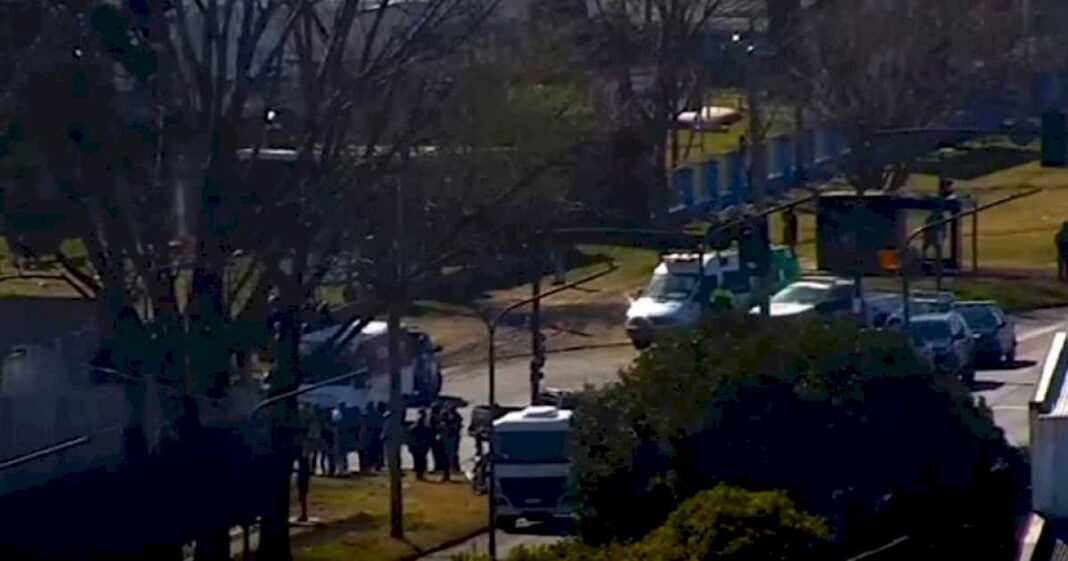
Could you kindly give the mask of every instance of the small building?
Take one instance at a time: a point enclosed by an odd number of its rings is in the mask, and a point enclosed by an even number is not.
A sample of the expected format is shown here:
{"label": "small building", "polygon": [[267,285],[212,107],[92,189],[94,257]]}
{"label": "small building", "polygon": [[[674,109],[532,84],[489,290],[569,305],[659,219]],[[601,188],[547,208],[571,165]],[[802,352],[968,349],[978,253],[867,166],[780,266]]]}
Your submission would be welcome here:
{"label": "small building", "polygon": [[[901,263],[901,256],[911,253],[920,257],[924,248],[924,235],[917,236],[907,253],[905,243],[911,232],[922,226],[931,213],[940,211],[945,218],[959,213],[972,205],[971,200],[952,194],[945,198],[905,192],[871,191],[860,197],[852,189],[821,194],[817,202],[817,260],[819,269],[839,274],[847,275],[859,272],[869,275],[885,274],[895,272],[887,269],[885,257],[889,251]],[[959,219],[944,227],[942,258],[943,271],[949,274],[961,271],[962,255],[962,229]],[[922,265],[925,270],[933,270],[936,263],[935,251],[931,250],[923,258]]]}

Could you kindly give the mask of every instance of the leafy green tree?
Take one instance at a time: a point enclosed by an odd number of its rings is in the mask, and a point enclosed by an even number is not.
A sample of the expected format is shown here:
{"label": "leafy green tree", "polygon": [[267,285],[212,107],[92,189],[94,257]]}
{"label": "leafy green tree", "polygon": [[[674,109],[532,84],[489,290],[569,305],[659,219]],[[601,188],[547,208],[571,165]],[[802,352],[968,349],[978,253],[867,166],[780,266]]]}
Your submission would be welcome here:
{"label": "leafy green tree", "polygon": [[724,482],[752,489],[784,489],[804,508],[826,518],[842,545],[863,547],[910,532],[947,536],[964,528],[984,528],[972,537],[986,546],[1004,547],[1011,538],[1011,507],[983,507],[983,499],[997,486],[1000,496],[1013,496],[1014,482],[1001,468],[1020,464],[987,412],[977,409],[966,389],[955,380],[935,375],[918,360],[905,339],[896,333],[859,330],[851,324],[810,321],[770,321],[749,317],[726,317],[666,340],[641,355],[619,383],[588,394],[579,407],[574,455],[583,536],[594,543],[638,538],[660,524],[679,501]]}

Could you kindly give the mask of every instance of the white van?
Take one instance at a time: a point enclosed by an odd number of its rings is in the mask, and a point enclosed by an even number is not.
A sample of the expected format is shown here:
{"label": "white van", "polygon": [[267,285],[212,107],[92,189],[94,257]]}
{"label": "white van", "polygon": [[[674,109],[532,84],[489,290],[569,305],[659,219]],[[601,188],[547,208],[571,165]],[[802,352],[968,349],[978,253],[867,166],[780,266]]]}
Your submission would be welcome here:
{"label": "white van", "polygon": [[[343,347],[329,352],[324,346],[334,340],[339,340],[348,334],[338,336],[338,330],[345,326],[333,326],[306,334],[301,338],[300,349],[304,366],[302,387],[324,380],[360,370],[366,370],[365,374],[345,381],[312,390],[299,395],[297,401],[319,407],[332,409],[340,403],[365,410],[368,404],[389,401],[389,369],[388,328],[386,322],[370,321]],[[434,400],[440,393],[442,385],[441,370],[435,356],[436,350],[425,333],[402,327],[404,335],[401,339],[401,391],[409,402],[425,403]]]}
{"label": "white van", "polygon": [[[648,284],[630,304],[626,314],[625,327],[628,335],[636,347],[641,348],[651,343],[659,331],[695,325],[705,313],[712,309],[712,301],[718,288],[722,287],[731,293],[731,305],[733,309],[746,310],[753,304],[754,282],[747,268],[743,268],[736,249],[702,254],[694,253],[671,253],[663,255]],[[770,277],[772,293],[795,280],[801,272],[797,260],[787,248],[775,246],[772,250]]]}

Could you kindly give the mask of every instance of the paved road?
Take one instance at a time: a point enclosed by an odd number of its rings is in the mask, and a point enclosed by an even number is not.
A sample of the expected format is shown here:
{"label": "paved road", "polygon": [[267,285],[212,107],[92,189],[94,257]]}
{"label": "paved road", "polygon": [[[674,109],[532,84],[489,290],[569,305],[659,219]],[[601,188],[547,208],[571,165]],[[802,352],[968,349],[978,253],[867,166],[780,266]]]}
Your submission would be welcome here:
{"label": "paved road", "polygon": [[[1015,446],[1028,443],[1027,404],[1033,392],[1054,332],[1068,328],[1068,309],[1054,309],[1026,313],[1014,316],[1019,344],[1016,364],[981,371],[977,374],[976,395],[982,397],[993,409],[996,421],[1006,432],[1006,436]],[[614,379],[619,370],[628,364],[637,355],[633,349],[623,346],[555,354],[548,359],[545,385],[580,390],[584,384],[599,385]],[[498,364],[498,401],[503,404],[522,404],[529,401],[528,359],[514,359]],[[484,365],[457,367],[446,371],[445,393],[463,398],[474,404],[486,402],[486,369]],[[512,534],[498,532],[498,552],[502,558],[515,546],[546,544],[558,540],[557,536],[539,526],[531,526]],[[487,535],[483,534],[456,547],[425,558],[437,561],[449,560],[454,553],[486,551]],[[469,460],[473,455],[473,443],[467,440],[462,446],[461,457]]]}
{"label": "paved road", "polygon": [[1055,331],[1068,329],[1068,309],[1052,309],[1026,313],[1015,316],[1017,338],[1019,342],[1016,365],[978,372],[975,394],[983,398],[992,407],[997,424],[1005,430],[1007,439],[1016,446],[1027,445],[1029,436],[1027,405],[1034,390]]}

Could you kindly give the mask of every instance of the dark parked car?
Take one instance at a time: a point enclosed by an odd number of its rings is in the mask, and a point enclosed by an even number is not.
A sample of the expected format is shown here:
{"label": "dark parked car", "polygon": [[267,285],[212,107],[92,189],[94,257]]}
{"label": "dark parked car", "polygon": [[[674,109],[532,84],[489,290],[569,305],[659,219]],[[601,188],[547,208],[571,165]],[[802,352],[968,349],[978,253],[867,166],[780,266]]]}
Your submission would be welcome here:
{"label": "dark parked car", "polygon": [[1005,361],[1010,363],[1015,361],[1017,343],[1014,324],[995,302],[989,301],[968,301],[955,303],[954,308],[964,319],[973,333],[976,344],[976,352],[979,358],[996,362]]}

